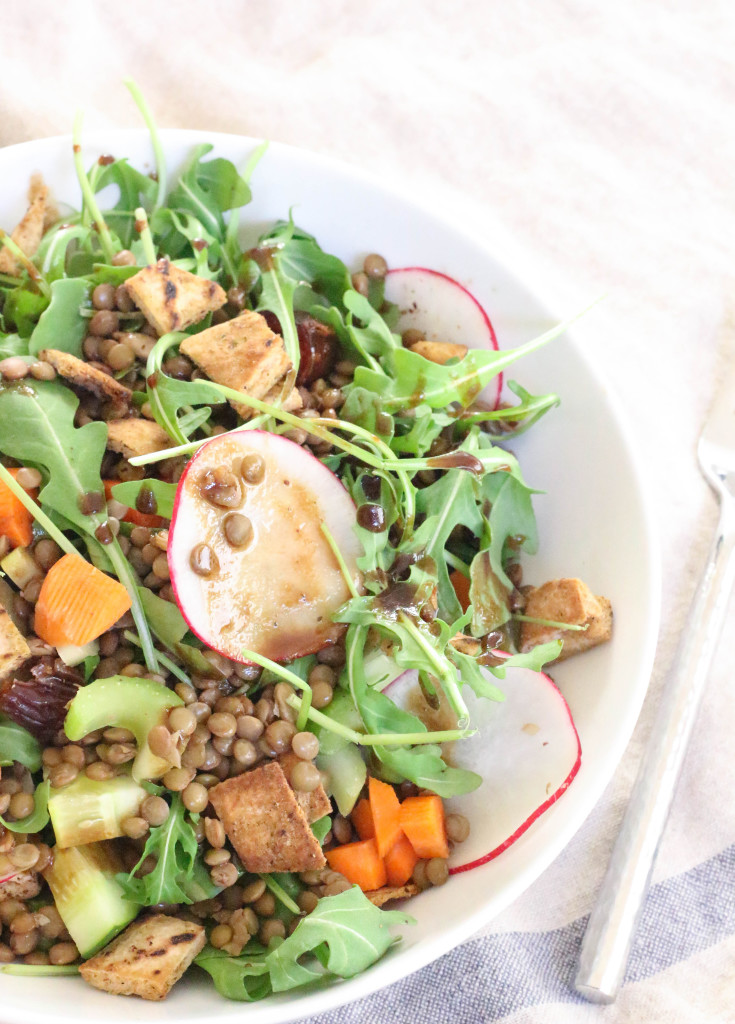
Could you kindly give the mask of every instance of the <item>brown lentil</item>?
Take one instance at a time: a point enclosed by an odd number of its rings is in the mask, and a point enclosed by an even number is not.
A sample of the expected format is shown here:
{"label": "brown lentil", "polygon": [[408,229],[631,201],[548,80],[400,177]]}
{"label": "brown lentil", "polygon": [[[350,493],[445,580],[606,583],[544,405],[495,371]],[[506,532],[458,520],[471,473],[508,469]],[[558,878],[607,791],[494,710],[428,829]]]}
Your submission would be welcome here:
{"label": "brown lentil", "polygon": [[134,745],[122,743],[114,743],[108,746],[106,761],[112,765],[119,765],[127,763],[135,758],[137,751]]}
{"label": "brown lentil", "polygon": [[312,684],[312,706],[316,709],[321,709],[329,705],[333,698],[333,687],[323,680]]}
{"label": "brown lentil", "polygon": [[300,909],[305,914],[311,913],[316,907],[319,901],[319,897],[313,892],[309,890],[305,890],[299,894],[296,901]]}
{"label": "brown lentil", "polygon": [[93,307],[97,310],[114,310],[116,305],[115,287],[111,284],[107,283],[101,283],[94,288],[91,298]]}
{"label": "brown lentil", "polygon": [[11,933],[20,935],[27,934],[34,930],[36,926],[34,914],[24,911],[15,915],[10,922],[10,929]]}
{"label": "brown lentil", "polygon": [[254,742],[258,740],[263,735],[264,729],[264,723],[260,718],[249,714],[238,716],[236,730],[238,737]]}
{"label": "brown lentil", "polygon": [[191,767],[183,767],[179,768],[171,768],[163,775],[163,784],[170,790],[174,792],[182,792],[194,778],[194,771]]}
{"label": "brown lentil", "polygon": [[207,719],[207,727],[212,734],[219,737],[231,737],[235,735],[237,726],[237,721],[234,715],[226,712],[216,712]]}
{"label": "brown lentil", "polygon": [[229,861],[213,866],[210,874],[211,880],[216,885],[226,888],[236,883],[238,876],[238,871],[234,864]]}
{"label": "brown lentil", "polygon": [[183,682],[178,682],[175,687],[175,691],[179,697],[183,700],[186,705],[190,705],[197,701],[197,693],[195,689],[191,684]]}
{"label": "brown lentil", "polygon": [[282,720],[275,720],[265,728],[264,738],[270,747],[277,754],[285,753],[290,749],[292,739],[295,733],[295,728],[292,723]]}
{"label": "brown lentil", "polygon": [[262,457],[255,453],[248,453],[242,459],[240,470],[240,474],[245,482],[251,485],[257,485],[263,481],[265,474],[265,463]]}
{"label": "brown lentil", "polygon": [[204,743],[190,741],[183,753],[181,758],[183,767],[194,769],[201,768],[206,760],[206,748]]}
{"label": "brown lentil", "polygon": [[218,467],[203,472],[198,479],[199,490],[203,498],[216,507],[220,508],[237,509],[242,502],[242,491],[237,478],[232,471],[224,467]]}
{"label": "brown lentil", "polygon": [[258,759],[258,752],[255,746],[250,740],[244,739],[237,739],[234,743],[231,752],[235,760],[241,764],[247,767],[255,763]]}
{"label": "brown lentil", "polygon": [[158,553],[152,564],[153,573],[161,580],[166,581],[170,580],[170,572],[167,557],[165,553]]}
{"label": "brown lentil", "polygon": [[79,953],[76,945],[72,942],[60,942],[52,946],[48,952],[49,962],[54,965],[64,965],[73,963],[79,957]]}
{"label": "brown lentil", "polygon": [[233,547],[245,547],[250,541],[253,534],[253,530],[251,522],[247,517],[239,513],[231,513],[224,517],[223,529],[227,542]]}
{"label": "brown lentil", "polygon": [[433,886],[441,886],[447,881],[449,876],[447,860],[443,858],[432,858],[426,862],[425,871],[425,875],[428,882]]}
{"label": "brown lentil", "polygon": [[193,548],[190,557],[190,566],[195,573],[203,577],[208,577],[219,572],[219,562],[214,552],[210,546],[204,543],[200,543]]}
{"label": "brown lentil", "polygon": [[258,933],[258,938],[262,945],[268,946],[272,939],[277,938],[285,938],[286,934],[286,928],[284,922],[277,918],[269,918],[262,923]]}
{"label": "brown lentil", "polygon": [[179,732],[183,736],[190,736],[195,730],[197,723],[196,718],[189,708],[185,707],[176,707],[171,710],[168,717],[168,728],[175,732]]}
{"label": "brown lentil", "polygon": [[125,835],[132,839],[139,839],[146,835],[149,829],[149,823],[145,818],[137,816],[132,816],[125,819],[121,822],[121,827]]}
{"label": "brown lentil", "polygon": [[49,363],[42,361],[38,361],[30,364],[30,374],[34,379],[43,380],[53,380],[56,376],[56,370]]}
{"label": "brown lentil", "polygon": [[165,799],[160,796],[150,795],[142,801],[140,809],[140,814],[151,826],[159,826],[168,818],[169,812],[169,806]]}
{"label": "brown lentil", "polygon": [[132,266],[136,265],[136,259],[132,252],[124,248],[114,255],[111,260],[111,264],[114,266]]}
{"label": "brown lentil", "polygon": [[223,848],[212,848],[205,852],[203,859],[207,865],[213,867],[222,864],[231,860],[231,855],[230,851]]}
{"label": "brown lentil", "polygon": [[195,781],[188,784],[182,792],[182,801],[186,809],[193,813],[201,813],[208,806],[209,798],[207,788],[199,782]]}
{"label": "brown lentil", "polygon": [[212,847],[217,848],[222,848],[226,840],[226,835],[224,826],[218,818],[205,818],[205,833],[207,840]]}
{"label": "brown lentil", "polygon": [[294,790],[301,792],[311,792],[317,788],[321,781],[321,776],[319,771],[312,762],[299,760],[293,767],[290,774],[290,782]]}
{"label": "brown lentil", "polygon": [[319,754],[319,740],[312,732],[305,731],[296,733],[292,739],[291,746],[292,751],[301,759],[311,761]]}
{"label": "brown lentil", "polygon": [[455,843],[459,843],[463,842],[468,838],[470,831],[470,825],[468,820],[464,815],[454,813],[447,815],[445,825],[447,836],[449,840]]}
{"label": "brown lentil", "polygon": [[10,862],[17,868],[24,871],[33,869],[39,859],[39,851],[38,847],[30,843],[21,843],[13,848],[8,855]]}
{"label": "brown lentil", "polygon": [[253,903],[261,898],[266,891],[266,884],[263,879],[257,878],[245,886],[242,891],[242,899],[245,904]]}
{"label": "brown lentil", "polygon": [[88,325],[88,330],[90,334],[98,337],[107,338],[115,332],[119,331],[119,319],[118,314],[107,309],[100,309],[91,318]]}
{"label": "brown lentil", "polygon": [[156,756],[166,759],[171,752],[173,745],[173,739],[171,733],[165,725],[157,725],[150,730],[147,737],[147,741],[151,751]]}
{"label": "brown lentil", "polygon": [[12,934],[10,941],[10,945],[17,955],[26,955],[35,950],[38,940],[38,933],[36,929],[22,934]]}
{"label": "brown lentil", "polygon": [[95,781],[103,781],[113,777],[115,773],[113,768],[109,765],[102,761],[97,761],[88,765],[85,770],[85,775],[89,778]]}
{"label": "brown lentil", "polygon": [[235,740],[234,736],[227,737],[215,736],[212,742],[214,749],[219,753],[223,755],[229,756],[232,752]]}
{"label": "brown lentil", "polygon": [[57,543],[49,538],[43,538],[34,545],[33,554],[36,561],[41,569],[48,570],[62,556],[62,552]]}
{"label": "brown lentil", "polygon": [[120,284],[115,289],[114,308],[121,312],[131,312],[135,309],[135,305],[126,288],[125,284]]}
{"label": "brown lentil", "polygon": [[367,296],[369,289],[369,280],[367,275],[363,272],[358,272],[351,275],[351,282],[353,289],[363,296]]}
{"label": "brown lentil", "polygon": [[228,924],[219,924],[212,929],[209,938],[211,945],[216,948],[221,949],[231,942],[233,937],[233,930]]}
{"label": "brown lentil", "polygon": [[105,355],[106,363],[116,372],[126,370],[131,367],[135,360],[135,354],[129,346],[120,342],[116,342]]}
{"label": "brown lentil", "polygon": [[10,947],[0,942],[0,963],[12,963],[15,959],[15,953]]}
{"label": "brown lentil", "polygon": [[367,256],[364,261],[363,268],[365,273],[369,278],[380,279],[384,278],[388,270],[388,266],[386,260],[379,254],[372,253]]}
{"label": "brown lentil", "polygon": [[258,899],[252,902],[253,911],[261,917],[270,917],[275,913],[276,905],[275,898],[271,892],[265,891]]}

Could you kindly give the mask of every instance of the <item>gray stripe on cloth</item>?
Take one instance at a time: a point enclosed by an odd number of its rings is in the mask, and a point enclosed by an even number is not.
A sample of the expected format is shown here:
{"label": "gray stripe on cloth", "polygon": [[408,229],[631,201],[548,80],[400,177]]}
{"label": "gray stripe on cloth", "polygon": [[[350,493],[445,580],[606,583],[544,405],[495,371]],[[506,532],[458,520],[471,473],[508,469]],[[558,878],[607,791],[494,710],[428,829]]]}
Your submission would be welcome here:
{"label": "gray stripe on cloth", "polygon": [[[373,995],[323,1015],[307,1018],[302,1024],[487,1024],[526,1007],[551,1002],[583,1003],[573,988],[579,950],[588,916],[553,931],[502,933],[472,940],[405,979]],[[735,845],[684,873],[653,886],[648,895],[625,981],[638,982],[686,959],[735,933]]]}

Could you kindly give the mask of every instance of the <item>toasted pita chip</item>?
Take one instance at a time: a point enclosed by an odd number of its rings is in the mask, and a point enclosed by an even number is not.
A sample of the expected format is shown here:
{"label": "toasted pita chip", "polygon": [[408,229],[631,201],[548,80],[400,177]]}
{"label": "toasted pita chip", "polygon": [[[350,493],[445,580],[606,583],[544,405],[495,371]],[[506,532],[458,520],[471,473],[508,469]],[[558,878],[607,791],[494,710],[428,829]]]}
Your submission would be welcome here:
{"label": "toasted pita chip", "polygon": [[14,875],[4,881],[0,882],[0,905],[4,900],[15,899],[23,901],[33,898],[39,894],[41,887],[39,876],[36,872],[26,871]]}
{"label": "toasted pita chip", "polygon": [[468,352],[467,346],[448,342],[441,342],[425,340],[420,340],[409,346],[410,350],[439,365],[444,365],[452,359],[462,359]]}
{"label": "toasted pita chip", "polygon": [[609,600],[601,596],[595,596],[581,580],[576,578],[565,578],[550,581],[528,591],[524,614],[529,617],[585,627],[584,631],[576,631],[524,621],[521,625],[519,650],[524,653],[541,644],[558,639],[563,641],[562,652],[556,660],[560,661],[610,640],[612,633],[612,608]]}
{"label": "toasted pita chip", "polygon": [[365,895],[370,902],[379,907],[390,901],[408,898],[417,895],[421,890],[415,883],[409,882],[402,886],[388,886],[375,890],[366,892]]}
{"label": "toasted pita chip", "polygon": [[156,422],[143,418],[128,418],[107,422],[108,438],[107,447],[111,450],[121,454],[128,459],[137,456],[149,454],[172,446],[173,442],[167,433]]}
{"label": "toasted pita chip", "polygon": [[0,679],[4,679],[18,668],[30,655],[30,650],[26,641],[15,625],[5,607],[0,607]]}
{"label": "toasted pita chip", "polygon": [[39,353],[39,358],[51,364],[57,372],[74,386],[92,393],[101,399],[130,405],[132,401],[132,391],[120,383],[111,376],[71,354],[59,350],[45,349]]}
{"label": "toasted pita chip", "polygon": [[270,762],[223,782],[209,790],[210,800],[246,870],[252,873],[267,872],[300,872],[323,867],[326,861],[322,851],[280,765],[275,762]]}
{"label": "toasted pita chip", "polygon": [[[180,352],[195,362],[213,381],[263,400],[292,366],[282,338],[271,330],[263,316],[252,311],[245,311],[237,317],[187,338],[181,343]],[[233,406],[242,417],[250,416],[252,409],[233,401]]]}
{"label": "toasted pita chip", "polygon": [[220,308],[226,302],[226,293],[216,282],[202,278],[179,268],[166,259],[161,259],[156,264],[147,266],[125,282],[128,293],[149,322],[160,335],[183,329],[203,319],[207,314]]}
{"label": "toasted pita chip", "polygon": [[[48,190],[40,176],[34,175],[31,180],[28,195],[29,205],[25,215],[13,231],[11,237],[27,257],[31,257],[37,250],[47,226],[47,219],[49,211]],[[3,247],[0,251],[0,273],[18,275],[22,268],[9,250]]]}
{"label": "toasted pita chip", "polygon": [[80,966],[80,974],[88,984],[103,991],[119,995],[135,995],[147,1000],[163,1000],[206,943],[206,932],[202,925],[159,914],[135,922],[105,948]]}
{"label": "toasted pita chip", "polygon": [[[331,813],[332,809],[331,802],[320,782],[315,789],[309,792],[294,790],[295,797],[310,824]],[[294,765],[298,763],[300,759],[291,751],[279,757],[278,762],[281,766],[288,780]]]}

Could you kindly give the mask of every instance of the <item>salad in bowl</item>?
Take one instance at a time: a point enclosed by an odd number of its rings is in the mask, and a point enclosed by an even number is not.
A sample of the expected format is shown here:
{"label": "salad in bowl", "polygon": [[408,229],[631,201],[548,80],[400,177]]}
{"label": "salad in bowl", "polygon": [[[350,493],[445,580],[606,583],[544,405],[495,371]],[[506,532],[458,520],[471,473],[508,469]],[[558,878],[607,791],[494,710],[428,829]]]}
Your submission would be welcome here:
{"label": "salad in bowl", "polygon": [[19,975],[77,974],[103,992],[162,1000],[185,973],[208,974],[219,994],[233,1000],[255,1001],[360,975],[409,935],[423,899],[500,856],[569,788],[581,765],[581,746],[569,706],[548,673],[559,662],[611,639],[612,606],[574,574],[526,584],[525,563],[538,546],[531,488],[514,453],[517,441],[559,402],[555,393],[534,394],[507,373],[562,333],[563,326],[508,349],[499,348],[488,314],[463,284],[434,267],[395,266],[373,251],[350,265],[329,251],[287,210],[246,242],[252,176],[268,177],[268,154],[257,146],[243,167],[196,145],[173,176],[153,128],[154,172],[103,152],[87,167],[77,130],[72,148],[82,208],[59,210],[62,196],[34,177],[25,214],[0,250],[0,655],[0,970]]}

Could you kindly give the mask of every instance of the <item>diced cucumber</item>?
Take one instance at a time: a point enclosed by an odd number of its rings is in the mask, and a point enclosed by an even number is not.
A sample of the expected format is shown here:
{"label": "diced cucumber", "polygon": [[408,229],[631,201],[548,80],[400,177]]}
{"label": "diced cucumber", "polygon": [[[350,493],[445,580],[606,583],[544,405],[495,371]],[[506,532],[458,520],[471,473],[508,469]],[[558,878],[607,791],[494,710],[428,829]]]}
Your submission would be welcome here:
{"label": "diced cucumber", "polygon": [[210,872],[203,862],[197,858],[191,871],[187,876],[179,879],[179,883],[186,896],[194,903],[213,898],[222,891],[222,887],[218,887],[212,882]]}
{"label": "diced cucumber", "polygon": [[86,658],[97,655],[99,651],[99,641],[93,640],[82,646],[68,644],[57,645],[57,651],[58,655],[65,664],[71,667],[81,664]]}
{"label": "diced cucumber", "polygon": [[327,755],[319,754],[316,760],[317,767],[328,775],[330,781],[326,787],[328,794],[335,798],[340,814],[347,816],[352,810],[366,781],[366,766],[358,747],[353,744],[347,744],[341,749]]}
{"label": "diced cucumber", "polygon": [[138,744],[138,753],[132,765],[132,776],[137,781],[159,778],[172,766],[170,762],[153,754],[146,739],[152,727],[164,723],[169,709],[183,704],[181,698],[171,690],[150,679],[122,676],[94,680],[80,689],[70,703],[64,725],[65,733],[73,742],[98,729],[112,726],[126,728],[134,734]]}
{"label": "diced cucumber", "polygon": [[56,839],[57,849],[83,845],[123,836],[122,821],[129,817],[138,815],[141,802],[148,796],[147,792],[129,776],[120,776],[105,780],[96,781],[81,775],[73,782],[60,790],[53,790],[48,804],[48,808]]}
{"label": "diced cucumber", "polygon": [[60,916],[83,957],[90,957],[104,946],[136,917],[139,906],[125,899],[115,875],[124,870],[122,863],[109,843],[95,843],[88,845],[55,850],[52,865],[42,872],[52,892]]}
{"label": "diced cucumber", "polygon": [[19,589],[23,590],[31,580],[42,575],[42,571],[28,548],[18,546],[0,561],[0,568],[12,581]]}

